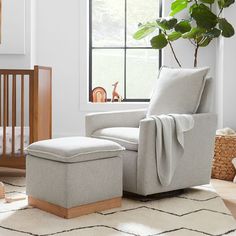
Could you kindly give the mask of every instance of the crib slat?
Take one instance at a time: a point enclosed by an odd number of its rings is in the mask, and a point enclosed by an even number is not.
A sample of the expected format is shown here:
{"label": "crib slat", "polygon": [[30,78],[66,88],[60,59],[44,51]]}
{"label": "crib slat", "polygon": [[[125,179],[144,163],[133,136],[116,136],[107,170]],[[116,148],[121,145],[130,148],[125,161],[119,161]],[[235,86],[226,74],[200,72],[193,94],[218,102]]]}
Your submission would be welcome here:
{"label": "crib slat", "polygon": [[7,91],[6,95],[7,105],[7,122],[6,126],[9,126],[9,75],[7,75]]}
{"label": "crib slat", "polygon": [[4,75],[4,89],[3,104],[4,102],[3,107],[3,150],[2,148],[3,152],[3,158],[6,154],[6,130],[8,114],[7,115],[8,98],[7,100],[8,93],[7,88],[8,90],[8,77],[9,79],[8,75]]}
{"label": "crib slat", "polygon": [[20,143],[21,155],[23,155],[24,151],[24,75],[21,75],[21,136]]}
{"label": "crib slat", "polygon": [[13,75],[12,80],[12,155],[16,154],[15,153],[15,134],[16,118],[16,75]]}
{"label": "crib slat", "polygon": [[30,75],[29,78],[29,128],[30,126],[29,135],[29,142],[30,144],[33,143],[34,139],[34,130],[33,126],[34,122],[34,115],[33,117],[34,111],[34,103],[35,105],[34,100],[34,75]]}
{"label": "crib slat", "polygon": [[0,75],[0,126],[2,126],[2,75]]}

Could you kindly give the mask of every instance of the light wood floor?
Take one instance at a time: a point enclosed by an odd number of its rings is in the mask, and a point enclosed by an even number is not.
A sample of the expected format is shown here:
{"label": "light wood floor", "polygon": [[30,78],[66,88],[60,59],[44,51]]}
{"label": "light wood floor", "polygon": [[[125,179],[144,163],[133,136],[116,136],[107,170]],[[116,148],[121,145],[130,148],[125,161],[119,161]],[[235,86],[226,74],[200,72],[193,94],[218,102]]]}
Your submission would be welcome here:
{"label": "light wood floor", "polygon": [[233,215],[236,220],[236,185],[235,183],[221,180],[212,179],[211,182],[212,185],[224,201],[225,205],[226,205]]}
{"label": "light wood floor", "polygon": [[[232,213],[235,219],[236,219],[236,184],[235,184],[231,182],[213,179],[212,178],[211,183],[217,192],[221,197],[224,200],[225,204]],[[18,170],[3,168],[0,167],[0,177],[3,176],[25,176],[25,171],[23,170]]]}

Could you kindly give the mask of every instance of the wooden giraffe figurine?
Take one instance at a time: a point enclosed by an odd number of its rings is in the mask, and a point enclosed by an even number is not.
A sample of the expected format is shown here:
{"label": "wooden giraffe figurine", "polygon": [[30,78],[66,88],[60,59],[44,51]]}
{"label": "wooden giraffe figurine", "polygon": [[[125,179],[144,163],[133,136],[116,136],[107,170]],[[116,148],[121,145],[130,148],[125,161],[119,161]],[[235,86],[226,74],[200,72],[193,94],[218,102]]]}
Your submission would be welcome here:
{"label": "wooden giraffe figurine", "polygon": [[120,103],[122,99],[122,98],[116,90],[117,90],[117,87],[119,82],[118,81],[115,83],[111,85],[114,87],[112,94],[112,102],[116,101],[115,100],[116,97]]}

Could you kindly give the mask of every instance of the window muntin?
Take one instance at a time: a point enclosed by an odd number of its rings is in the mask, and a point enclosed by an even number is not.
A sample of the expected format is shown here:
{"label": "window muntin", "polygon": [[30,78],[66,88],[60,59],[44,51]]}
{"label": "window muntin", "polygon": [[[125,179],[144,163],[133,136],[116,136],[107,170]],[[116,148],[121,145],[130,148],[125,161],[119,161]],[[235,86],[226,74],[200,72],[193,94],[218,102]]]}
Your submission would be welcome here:
{"label": "window muntin", "polygon": [[158,0],[147,0],[143,1],[139,0],[90,0],[90,41],[89,50],[90,48],[89,59],[89,93],[94,88],[99,86],[103,87],[107,91],[108,99],[111,98],[113,89],[112,84],[119,80],[118,91],[124,101],[148,101],[161,64],[161,51],[151,49],[150,40],[151,36],[139,41],[133,40],[133,34],[137,29],[137,23],[154,20],[160,16],[160,8]]}

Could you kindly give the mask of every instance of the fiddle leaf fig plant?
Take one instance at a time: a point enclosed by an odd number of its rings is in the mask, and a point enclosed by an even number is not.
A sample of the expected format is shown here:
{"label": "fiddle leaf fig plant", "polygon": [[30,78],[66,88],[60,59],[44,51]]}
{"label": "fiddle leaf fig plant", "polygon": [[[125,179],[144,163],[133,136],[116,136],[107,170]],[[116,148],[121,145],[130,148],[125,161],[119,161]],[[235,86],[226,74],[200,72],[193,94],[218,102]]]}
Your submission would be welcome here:
{"label": "fiddle leaf fig plant", "polygon": [[[156,32],[157,33],[151,40],[152,49],[162,49],[169,46],[177,63],[181,68],[181,64],[176,54],[172,43],[180,39],[188,40],[194,47],[194,67],[197,67],[198,61],[198,53],[200,48],[207,47],[213,40],[222,36],[227,38],[232,37],[235,33],[234,27],[224,18],[222,16],[224,9],[229,7],[236,2],[234,0],[174,0],[171,5],[171,8],[169,16],[160,18],[153,22],[140,23],[137,31],[134,35],[134,39],[140,40]],[[176,16],[183,11],[187,11],[185,18],[178,17]],[[218,10],[218,14],[211,10],[216,3]]]}

